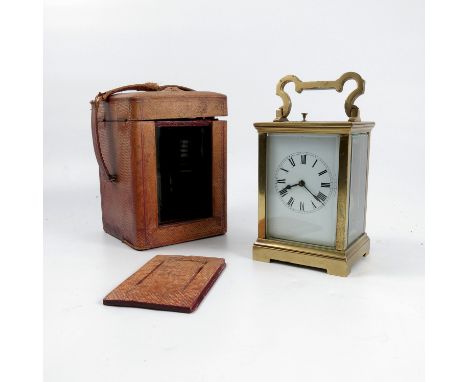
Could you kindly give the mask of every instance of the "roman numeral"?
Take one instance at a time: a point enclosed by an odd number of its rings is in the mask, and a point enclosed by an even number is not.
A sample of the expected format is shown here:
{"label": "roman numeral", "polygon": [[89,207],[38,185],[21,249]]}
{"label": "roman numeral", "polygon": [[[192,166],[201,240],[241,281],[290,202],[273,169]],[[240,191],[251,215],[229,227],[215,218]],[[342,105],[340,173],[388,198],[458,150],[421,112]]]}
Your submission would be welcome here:
{"label": "roman numeral", "polygon": [[286,172],[290,172],[289,171],[283,168],[280,168],[280,170],[282,170]]}
{"label": "roman numeral", "polygon": [[326,183],[322,182],[321,185],[321,187],[328,188],[330,188],[330,183]]}
{"label": "roman numeral", "polygon": [[313,201],[311,199],[311,202],[314,208],[317,208]]}
{"label": "roman numeral", "polygon": [[283,189],[279,191],[280,196],[282,196],[282,197],[286,195],[288,193],[288,189],[286,188]]}
{"label": "roman numeral", "polygon": [[276,183],[285,183],[285,179],[278,179],[277,178]]}
{"label": "roman numeral", "polygon": [[317,198],[322,201],[322,202],[326,200],[327,196],[325,195],[321,192],[320,192],[317,194]]}
{"label": "roman numeral", "polygon": [[306,155],[301,155],[301,164],[306,164]]}
{"label": "roman numeral", "polygon": [[311,166],[314,167],[315,166],[318,160],[316,159],[313,165]]}
{"label": "roman numeral", "polygon": [[294,198],[292,197],[290,197],[289,201],[286,203],[290,206],[292,206],[294,202]]}
{"label": "roman numeral", "polygon": [[304,211],[304,204],[301,200],[300,205],[300,210],[303,211]]}
{"label": "roman numeral", "polygon": [[323,174],[327,173],[327,170],[326,169],[324,170],[320,172],[319,171],[319,176],[323,175]]}
{"label": "roman numeral", "polygon": [[293,158],[291,157],[287,159],[289,159],[289,161],[294,168],[295,164],[295,163]]}

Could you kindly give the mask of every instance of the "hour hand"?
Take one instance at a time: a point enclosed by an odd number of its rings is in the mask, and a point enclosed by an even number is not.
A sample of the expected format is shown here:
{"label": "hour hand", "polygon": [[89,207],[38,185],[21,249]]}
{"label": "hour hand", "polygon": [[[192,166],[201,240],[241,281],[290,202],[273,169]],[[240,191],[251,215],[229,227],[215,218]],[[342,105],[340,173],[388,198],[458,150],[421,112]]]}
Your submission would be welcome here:
{"label": "hour hand", "polygon": [[299,185],[299,183],[291,185],[286,185],[282,191],[285,191],[291,189],[291,188]]}
{"label": "hour hand", "polygon": [[291,188],[299,185],[299,183],[291,185],[286,185],[283,189],[279,191],[280,195],[283,196],[286,194],[287,194],[288,190],[291,189]]}

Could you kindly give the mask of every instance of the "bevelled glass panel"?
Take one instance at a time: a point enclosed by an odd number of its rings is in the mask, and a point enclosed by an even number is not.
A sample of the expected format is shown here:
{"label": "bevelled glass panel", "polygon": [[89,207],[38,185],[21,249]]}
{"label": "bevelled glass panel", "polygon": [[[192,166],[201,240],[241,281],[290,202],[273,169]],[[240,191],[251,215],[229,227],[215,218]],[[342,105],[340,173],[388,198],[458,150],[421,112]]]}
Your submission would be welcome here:
{"label": "bevelled glass panel", "polygon": [[339,151],[340,139],[339,135],[297,134],[268,134],[266,162],[266,218],[267,238],[285,240],[331,247],[335,247],[336,235],[337,207],[337,180],[339,169]]}
{"label": "bevelled glass panel", "polygon": [[348,245],[353,242],[362,235],[365,231],[366,196],[367,180],[368,152],[369,134],[358,134],[352,136],[351,168],[349,202],[348,239]]}

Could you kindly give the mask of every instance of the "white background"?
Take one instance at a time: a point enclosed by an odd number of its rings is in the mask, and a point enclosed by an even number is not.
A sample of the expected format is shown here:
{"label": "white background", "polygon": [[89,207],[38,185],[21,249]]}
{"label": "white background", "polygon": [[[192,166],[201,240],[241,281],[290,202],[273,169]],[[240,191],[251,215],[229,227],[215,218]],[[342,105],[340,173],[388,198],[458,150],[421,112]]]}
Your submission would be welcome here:
{"label": "white background", "polygon": [[[44,121],[45,373],[46,381],[122,381],[155,378],[162,381],[315,380],[326,381],[419,381],[423,380],[424,324],[424,12],[422,1],[255,1],[226,3],[219,1],[46,1],[44,43]],[[97,93],[124,84],[148,81],[180,84],[200,90],[218,91],[228,95],[229,117],[228,232],[226,236],[137,253],[102,232],[97,168],[91,144],[89,100]],[[277,80],[287,74],[294,74],[303,80],[332,80],[348,70],[357,71],[366,79],[366,94],[357,100],[363,119],[377,122],[371,142],[367,231],[372,240],[371,255],[355,265],[349,278],[332,277],[317,271],[283,265],[252,262],[251,245],[256,238],[257,182],[256,166],[257,144],[253,121],[271,121],[280,100],[274,93]],[[223,256],[229,265],[194,315],[102,306],[101,299],[117,284],[156,254]],[[292,118],[300,119],[300,112],[309,112],[308,119],[344,119],[343,103],[351,83],[342,94],[328,92],[293,94]]]}

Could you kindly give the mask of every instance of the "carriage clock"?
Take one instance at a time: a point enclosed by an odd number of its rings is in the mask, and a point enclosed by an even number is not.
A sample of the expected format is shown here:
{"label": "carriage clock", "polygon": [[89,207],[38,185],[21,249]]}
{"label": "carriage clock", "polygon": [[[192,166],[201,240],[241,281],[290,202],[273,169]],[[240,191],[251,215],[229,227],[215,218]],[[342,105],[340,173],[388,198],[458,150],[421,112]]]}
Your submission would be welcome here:
{"label": "carriage clock", "polygon": [[[277,83],[276,92],[284,104],[276,110],[276,119],[272,122],[262,122],[254,123],[259,139],[259,175],[258,238],[253,246],[253,259],[266,262],[275,261],[298,264],[326,270],[329,274],[347,276],[353,263],[360,257],[369,254],[370,240],[365,232],[369,144],[370,134],[375,122],[361,122],[359,108],[353,103],[364,91],[365,83],[359,74],[349,71],[335,81],[321,81],[303,82],[294,75],[285,76]],[[346,99],[344,107],[349,121],[327,122],[307,121],[303,112],[301,121],[289,121],[288,116],[291,110],[291,99],[284,89],[288,83],[294,82],[296,92],[315,89],[334,89],[340,93],[348,80],[354,80],[357,86]]]}

